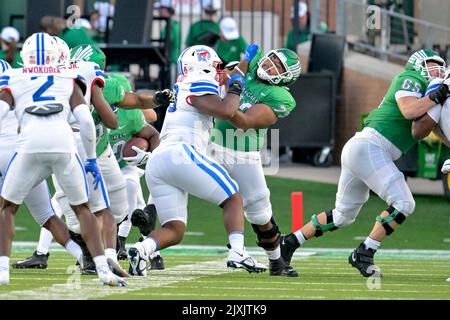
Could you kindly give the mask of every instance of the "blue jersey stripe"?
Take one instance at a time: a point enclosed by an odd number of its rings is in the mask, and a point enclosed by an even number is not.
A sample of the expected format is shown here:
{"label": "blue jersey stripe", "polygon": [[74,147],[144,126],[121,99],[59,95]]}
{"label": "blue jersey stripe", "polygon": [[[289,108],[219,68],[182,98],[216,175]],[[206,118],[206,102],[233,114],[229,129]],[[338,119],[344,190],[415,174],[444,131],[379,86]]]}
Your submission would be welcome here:
{"label": "blue jersey stripe", "polygon": [[17,152],[16,151],[10,160],[7,166],[3,180],[2,184],[0,186],[0,194],[2,191],[3,185],[6,178],[8,172],[12,163],[16,157],[17,156]]}
{"label": "blue jersey stripe", "polygon": [[104,77],[104,74],[102,72],[98,71],[96,72],[96,76],[100,76]]}
{"label": "blue jersey stripe", "polygon": [[1,77],[0,75],[0,80],[4,80],[8,81],[10,78],[10,76],[2,75]]}
{"label": "blue jersey stripe", "polygon": [[192,147],[193,149],[196,154],[206,162],[213,167],[219,171],[225,178],[233,188],[235,192],[238,192],[238,188],[229,175],[223,168],[216,163],[211,161],[199,152],[197,150],[193,145]]}
{"label": "blue jersey stripe", "polygon": [[[0,62],[2,66],[2,73],[4,72],[10,68],[9,64],[5,61],[4,60],[0,60]],[[9,75],[7,78],[9,79]]]}
{"label": "blue jersey stripe", "polygon": [[78,154],[75,154],[77,160],[82,170],[84,178],[85,184],[85,188],[88,199],[89,199],[90,196],[89,191],[87,178],[86,174],[85,169],[80,159]]}
{"label": "blue jersey stripe", "polygon": [[36,36],[36,64],[39,65],[40,65],[40,56],[39,51],[40,53],[40,48],[39,33],[37,33]]}
{"label": "blue jersey stripe", "polygon": [[219,94],[219,91],[211,88],[193,88],[195,89],[190,89],[190,92],[197,93],[208,93]]}
{"label": "blue jersey stripe", "polygon": [[431,91],[432,91],[439,87],[441,83],[436,83],[428,87],[426,91],[425,96],[429,95]]}
{"label": "blue jersey stripe", "polygon": [[191,88],[198,87],[202,87],[207,86],[205,87],[210,87],[218,89],[219,87],[219,86],[213,83],[207,82],[196,82],[191,84]]}
{"label": "blue jersey stripe", "polygon": [[95,65],[94,68],[96,70],[101,70],[101,68],[97,65]]}
{"label": "blue jersey stripe", "polygon": [[45,63],[45,52],[44,37],[44,33],[41,33],[42,48],[41,49],[41,59],[42,59],[41,61],[42,65],[45,65],[46,61]]}
{"label": "blue jersey stripe", "polygon": [[187,145],[183,144],[183,147],[188,155],[194,163],[211,177],[214,179],[225,192],[229,197],[233,194],[231,191],[217,174],[205,165],[198,160],[195,156],[193,152],[189,149]]}
{"label": "blue jersey stripe", "polygon": [[104,181],[102,176],[100,172],[100,182],[99,182],[101,189],[102,195],[105,202],[107,208],[109,208],[110,207],[108,195],[106,190]]}
{"label": "blue jersey stripe", "polygon": [[0,86],[7,86],[8,85],[8,81],[0,81]]}

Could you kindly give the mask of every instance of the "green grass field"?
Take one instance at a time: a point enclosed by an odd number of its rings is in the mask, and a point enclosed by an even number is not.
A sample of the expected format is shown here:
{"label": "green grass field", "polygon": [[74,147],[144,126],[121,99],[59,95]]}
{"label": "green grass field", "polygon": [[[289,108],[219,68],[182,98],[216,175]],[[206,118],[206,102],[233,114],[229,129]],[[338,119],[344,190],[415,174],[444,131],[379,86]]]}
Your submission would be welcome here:
{"label": "green grass field", "polygon": [[[180,247],[162,251],[166,264],[166,271],[150,271],[147,278],[134,277],[128,280],[129,284],[126,288],[108,288],[98,285],[96,277],[80,276],[73,269],[74,260],[68,254],[58,251],[52,251],[47,270],[11,270],[11,286],[0,287],[0,300],[9,299],[196,299],[204,300],[217,299],[266,299],[273,300],[300,299],[450,299],[450,284],[445,281],[450,275],[449,203],[442,197],[416,195],[416,212],[383,244],[375,260],[385,275],[380,279],[365,279],[347,263],[347,258],[352,248],[356,247],[371,229],[377,214],[385,208],[386,204],[375,196],[371,196],[354,225],[310,241],[300,251],[304,255],[296,255],[292,265],[300,271],[300,278],[289,278],[269,277],[268,272],[260,274],[249,274],[242,270],[227,270],[225,262],[227,237],[223,228],[221,211],[214,206],[194,198],[190,199],[187,233]],[[305,221],[313,214],[333,208],[336,185],[267,177],[274,213],[282,231],[286,233],[291,230],[290,195],[292,191],[303,191]],[[39,230],[29,214],[20,211],[16,219],[16,241],[37,241]],[[255,247],[256,238],[247,223],[246,228],[246,245],[256,253],[259,261],[266,262],[261,249]],[[11,261],[26,257],[34,250],[32,246],[22,247],[15,246]],[[139,237],[134,227],[129,238],[129,245]],[[67,283],[76,286],[77,290],[68,290]],[[185,247],[196,244],[201,247]]]}

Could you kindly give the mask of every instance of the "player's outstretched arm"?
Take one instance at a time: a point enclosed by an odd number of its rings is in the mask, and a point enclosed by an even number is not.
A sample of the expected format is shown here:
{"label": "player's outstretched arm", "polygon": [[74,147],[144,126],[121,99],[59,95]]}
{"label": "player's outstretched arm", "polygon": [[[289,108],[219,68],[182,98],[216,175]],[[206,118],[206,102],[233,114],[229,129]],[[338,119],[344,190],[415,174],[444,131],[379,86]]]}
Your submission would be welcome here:
{"label": "player's outstretched arm", "polygon": [[118,121],[116,115],[112,110],[110,106],[104,97],[101,89],[96,83],[92,89],[91,102],[102,121],[107,128],[112,129],[116,129],[118,125]]}
{"label": "player's outstretched arm", "polygon": [[192,106],[198,109],[203,112],[208,114],[214,117],[222,119],[227,120],[231,119],[236,113],[238,109],[240,101],[240,95],[244,89],[245,83],[244,77],[240,75],[235,75],[230,79],[228,81],[228,93],[224,99],[222,100],[218,94],[209,94],[198,96],[191,96],[189,99]]}
{"label": "player's outstretched arm", "polygon": [[96,148],[96,137],[95,126],[94,121],[90,112],[89,108],[86,104],[80,87],[76,85],[70,99],[70,104],[74,117],[79,121],[80,125],[80,129],[81,139],[88,159],[96,159],[96,154],[95,152]]}
{"label": "player's outstretched arm", "polygon": [[436,101],[432,100],[432,95],[430,95],[422,98],[418,98],[414,96],[407,96],[399,98],[397,101],[398,106],[401,112],[406,119],[413,120],[418,118],[425,114],[429,110],[436,105]]}
{"label": "player's outstretched arm", "polygon": [[151,93],[145,91],[136,93],[130,92],[125,93],[125,96],[123,100],[116,105],[119,107],[125,109],[153,109],[160,106],[166,107],[170,105],[174,100],[174,94],[168,89],[163,90],[155,92],[154,94],[149,94]]}
{"label": "player's outstretched arm", "polygon": [[270,107],[265,104],[256,104],[246,112],[236,112],[234,116],[228,120],[238,128],[245,130],[252,128],[255,129],[266,128],[276,123],[277,119],[276,115]]}

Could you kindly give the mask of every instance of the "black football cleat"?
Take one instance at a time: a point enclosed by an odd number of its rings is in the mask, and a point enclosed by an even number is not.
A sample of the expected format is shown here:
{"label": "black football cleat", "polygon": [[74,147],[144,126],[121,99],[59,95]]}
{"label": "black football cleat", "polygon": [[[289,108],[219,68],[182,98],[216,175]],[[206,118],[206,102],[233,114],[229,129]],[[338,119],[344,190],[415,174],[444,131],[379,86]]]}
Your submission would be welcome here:
{"label": "black football cleat", "polygon": [[32,255],[24,260],[20,261],[18,261],[12,264],[12,267],[16,269],[25,269],[29,268],[40,269],[45,269],[48,267],[48,263],[49,253],[42,255],[38,254],[35,250]]}
{"label": "black football cleat", "polygon": [[150,265],[152,270],[164,270],[165,268],[164,262],[163,258],[159,255],[155,256],[157,257],[151,258],[150,259]]}
{"label": "black football cleat", "polygon": [[300,247],[300,243],[298,241],[297,237],[292,233],[288,235],[282,235],[280,238],[280,242],[281,256],[285,262],[288,266],[291,264],[292,257],[296,249]]}
{"label": "black football cleat", "polygon": [[95,263],[93,260],[92,256],[88,255],[83,255],[83,266],[80,271],[82,275],[97,275],[97,271],[96,268]]}
{"label": "black football cleat", "polygon": [[157,216],[156,209],[154,204],[149,204],[143,209],[135,209],[132,214],[131,218],[131,222],[133,226],[138,227],[142,235],[147,236],[155,229]]}
{"label": "black football cleat", "polygon": [[280,257],[279,259],[273,260],[269,259],[269,274],[272,276],[295,277],[298,277],[298,272],[290,266],[286,264],[286,262]]}
{"label": "black football cleat", "polygon": [[359,270],[361,274],[365,277],[369,277],[373,276],[378,277],[382,277],[382,274],[380,270],[374,263],[374,255],[376,251],[370,248],[366,249],[365,244],[361,243],[350,255],[348,259],[350,264],[355,268]]}

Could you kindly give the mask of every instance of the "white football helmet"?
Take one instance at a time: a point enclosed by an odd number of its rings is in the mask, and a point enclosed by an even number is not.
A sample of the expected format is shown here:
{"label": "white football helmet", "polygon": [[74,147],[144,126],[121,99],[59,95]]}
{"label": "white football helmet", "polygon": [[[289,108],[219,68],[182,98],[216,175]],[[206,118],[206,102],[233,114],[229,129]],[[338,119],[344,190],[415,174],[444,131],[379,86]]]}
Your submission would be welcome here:
{"label": "white football helmet", "polygon": [[219,81],[219,76],[220,70],[218,69],[222,62],[215,50],[205,45],[196,45],[187,48],[182,52],[178,60],[178,69],[179,75],[190,79],[190,81],[205,80]]}
{"label": "white football helmet", "polygon": [[59,50],[59,57],[58,64],[63,65],[65,65],[69,63],[70,61],[70,49],[66,42],[62,39],[56,36],[54,36],[52,37],[56,40]]}
{"label": "white football helmet", "polygon": [[25,40],[22,48],[21,55],[22,60],[25,67],[34,66],[53,65],[57,65],[59,60],[59,48],[57,42],[54,37],[50,36],[49,34],[40,32],[41,33],[35,33]]}

